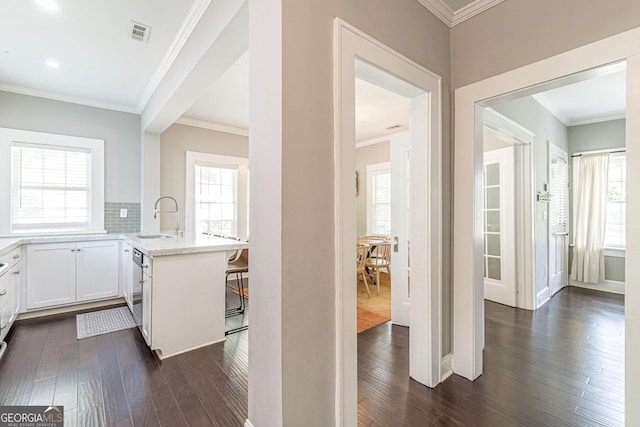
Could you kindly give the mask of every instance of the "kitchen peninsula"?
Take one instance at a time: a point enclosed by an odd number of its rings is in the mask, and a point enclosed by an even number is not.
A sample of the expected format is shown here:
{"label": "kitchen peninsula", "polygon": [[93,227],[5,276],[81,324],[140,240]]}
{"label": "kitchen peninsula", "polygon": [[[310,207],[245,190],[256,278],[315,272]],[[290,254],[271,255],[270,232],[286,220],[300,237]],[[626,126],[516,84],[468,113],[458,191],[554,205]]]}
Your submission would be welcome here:
{"label": "kitchen peninsula", "polygon": [[126,243],[142,252],[146,259],[143,263],[143,277],[142,302],[144,311],[142,332],[151,349],[156,351],[160,359],[225,340],[225,273],[229,256],[236,250],[248,247],[248,243],[211,236],[199,235],[187,232],[183,237],[174,237],[168,234],[152,236],[136,235],[125,235]]}

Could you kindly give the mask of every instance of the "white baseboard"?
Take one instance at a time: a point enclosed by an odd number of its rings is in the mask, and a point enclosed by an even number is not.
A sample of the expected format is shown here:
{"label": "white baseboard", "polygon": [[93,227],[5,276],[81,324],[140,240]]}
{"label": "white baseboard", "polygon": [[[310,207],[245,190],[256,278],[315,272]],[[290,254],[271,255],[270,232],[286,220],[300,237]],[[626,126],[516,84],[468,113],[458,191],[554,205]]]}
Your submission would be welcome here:
{"label": "white baseboard", "polygon": [[589,289],[625,295],[625,282],[613,281],[608,281],[606,280],[602,283],[585,283],[577,281],[570,279],[569,285],[572,286]]}
{"label": "white baseboard", "polygon": [[453,374],[452,363],[452,354],[450,353],[442,357],[441,362],[441,382],[443,382],[449,377]]}
{"label": "white baseboard", "polygon": [[127,303],[123,298],[116,298],[114,299],[110,299],[86,303],[76,304],[53,308],[49,309],[45,309],[20,313],[17,318],[17,320],[22,320],[46,316],[90,309],[102,307],[107,307]]}
{"label": "white baseboard", "polygon": [[244,427],[254,427],[250,420],[248,419],[247,418],[244,424]]}
{"label": "white baseboard", "polygon": [[550,292],[548,287],[538,293],[536,297],[537,305],[536,303],[536,308],[539,308],[547,302],[550,298]]}

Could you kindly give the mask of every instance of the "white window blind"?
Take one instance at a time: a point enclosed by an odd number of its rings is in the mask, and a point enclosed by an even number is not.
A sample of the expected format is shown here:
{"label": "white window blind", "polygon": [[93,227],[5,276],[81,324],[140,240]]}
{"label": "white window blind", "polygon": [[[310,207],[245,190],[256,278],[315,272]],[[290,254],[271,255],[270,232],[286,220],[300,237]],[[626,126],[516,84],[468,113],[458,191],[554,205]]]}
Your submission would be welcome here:
{"label": "white window blind", "polygon": [[568,165],[563,159],[554,158],[551,162],[550,175],[551,173],[550,184],[550,192],[552,196],[550,204],[550,226],[556,229],[564,228],[566,231],[568,223]]}
{"label": "white window blind", "polygon": [[382,170],[373,172],[372,180],[373,184],[372,213],[373,226],[372,230],[372,234],[391,235],[391,175],[389,170]]}
{"label": "white window blind", "polygon": [[218,235],[233,236],[238,236],[238,201],[237,197],[238,169],[230,166],[196,163],[195,168],[195,230],[197,234],[205,232]]}
{"label": "white window blind", "polygon": [[84,228],[89,226],[91,215],[91,150],[72,147],[14,143],[11,149],[11,173],[12,177],[11,196],[12,232],[37,228],[45,230]]}
{"label": "white window blind", "polygon": [[626,244],[625,236],[626,228],[626,155],[619,153],[611,154],[609,162],[609,173],[607,214],[605,236],[605,246],[623,248]]}

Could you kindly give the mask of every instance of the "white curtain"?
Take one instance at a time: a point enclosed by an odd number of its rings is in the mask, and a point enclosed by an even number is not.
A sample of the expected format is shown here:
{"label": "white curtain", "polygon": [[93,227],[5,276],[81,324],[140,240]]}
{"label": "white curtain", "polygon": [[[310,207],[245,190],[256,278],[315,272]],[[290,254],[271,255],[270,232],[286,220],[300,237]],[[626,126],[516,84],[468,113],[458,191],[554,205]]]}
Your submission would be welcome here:
{"label": "white curtain", "polygon": [[604,281],[604,244],[608,195],[608,178],[609,152],[596,154],[582,155],[580,161],[577,195],[575,241],[571,273],[571,279],[584,282],[600,283]]}

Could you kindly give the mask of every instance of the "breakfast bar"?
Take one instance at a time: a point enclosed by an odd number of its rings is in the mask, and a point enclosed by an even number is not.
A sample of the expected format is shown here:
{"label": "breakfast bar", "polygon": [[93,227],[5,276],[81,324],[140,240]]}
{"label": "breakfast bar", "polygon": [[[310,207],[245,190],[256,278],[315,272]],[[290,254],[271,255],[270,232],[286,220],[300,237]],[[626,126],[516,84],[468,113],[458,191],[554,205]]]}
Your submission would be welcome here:
{"label": "breakfast bar", "polygon": [[[248,248],[248,243],[235,240],[186,232],[183,236],[177,237],[168,233],[155,235],[125,235],[127,243],[142,253],[146,260],[142,264],[142,302],[142,333],[151,349],[156,351],[157,355],[161,359],[225,340],[225,273],[229,256],[239,249]],[[131,268],[137,268],[132,262]]]}

